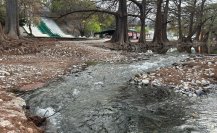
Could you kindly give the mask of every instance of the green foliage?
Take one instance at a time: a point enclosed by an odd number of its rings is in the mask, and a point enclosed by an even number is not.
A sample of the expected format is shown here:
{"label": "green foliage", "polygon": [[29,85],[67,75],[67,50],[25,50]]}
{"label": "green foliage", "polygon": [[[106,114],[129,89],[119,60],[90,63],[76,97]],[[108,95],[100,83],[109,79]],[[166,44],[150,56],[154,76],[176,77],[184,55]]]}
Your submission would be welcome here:
{"label": "green foliage", "polygon": [[65,4],[63,0],[53,0],[52,3],[51,7],[52,11],[58,11],[64,9]]}
{"label": "green foliage", "polygon": [[114,16],[106,14],[99,14],[98,16],[100,17],[98,17],[100,24],[101,22],[101,26],[102,30],[104,30],[111,29],[115,27],[115,20]]}
{"label": "green foliage", "polygon": [[89,20],[84,22],[85,24],[85,32],[97,32],[101,31],[101,23],[99,22],[97,17],[95,16],[93,17],[91,17],[93,18]]}

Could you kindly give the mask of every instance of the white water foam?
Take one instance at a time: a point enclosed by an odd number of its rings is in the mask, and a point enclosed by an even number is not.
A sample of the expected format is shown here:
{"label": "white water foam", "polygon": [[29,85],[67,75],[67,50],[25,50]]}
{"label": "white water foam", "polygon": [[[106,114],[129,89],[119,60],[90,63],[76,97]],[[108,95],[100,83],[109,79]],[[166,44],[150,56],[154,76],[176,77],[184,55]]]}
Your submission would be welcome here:
{"label": "white water foam", "polygon": [[60,122],[61,115],[58,111],[56,114],[56,111],[51,107],[46,108],[44,109],[37,107],[36,110],[36,115],[40,116],[41,117],[48,117],[47,122],[47,129],[49,129],[48,133],[49,132],[53,132],[51,133],[56,132],[57,132],[57,129],[61,127],[59,127],[57,126],[61,124],[59,124]]}

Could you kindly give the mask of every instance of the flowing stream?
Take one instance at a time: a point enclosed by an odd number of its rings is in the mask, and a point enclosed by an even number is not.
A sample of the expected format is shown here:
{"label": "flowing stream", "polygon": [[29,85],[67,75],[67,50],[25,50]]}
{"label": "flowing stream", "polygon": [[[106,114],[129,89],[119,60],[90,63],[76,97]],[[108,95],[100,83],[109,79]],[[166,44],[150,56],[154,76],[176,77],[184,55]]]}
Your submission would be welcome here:
{"label": "flowing stream", "polygon": [[31,107],[31,111],[35,114],[49,116],[56,113],[48,119],[46,132],[49,133],[127,133],[179,133],[202,133],[211,132],[215,133],[216,129],[217,107],[216,100],[217,102],[217,96],[214,94],[207,98],[196,98],[192,100],[186,97],[182,97],[175,93],[170,88],[143,86],[142,89],[128,83],[131,77],[138,73],[151,71],[163,67],[171,65],[171,64],[187,58],[187,55],[179,54],[169,54],[165,55],[157,55],[151,57],[147,60],[129,64],[99,64],[92,66],[81,72],[72,74],[64,77],[61,80],[53,82],[46,87],[42,88],[24,96],[27,102]]}

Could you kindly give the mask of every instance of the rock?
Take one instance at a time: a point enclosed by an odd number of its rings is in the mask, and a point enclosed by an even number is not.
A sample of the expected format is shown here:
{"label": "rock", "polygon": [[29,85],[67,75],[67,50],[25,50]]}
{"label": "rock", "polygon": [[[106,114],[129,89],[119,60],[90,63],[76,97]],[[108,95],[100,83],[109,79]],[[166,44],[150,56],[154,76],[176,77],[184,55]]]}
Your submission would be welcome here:
{"label": "rock", "polygon": [[28,133],[34,133],[33,129],[31,128],[26,129],[28,130]]}
{"label": "rock", "polygon": [[191,95],[194,97],[197,97],[197,95],[195,94]]}
{"label": "rock", "polygon": [[149,80],[148,79],[144,79],[143,81],[142,79],[142,84],[147,85],[149,84]]}
{"label": "rock", "polygon": [[148,77],[148,75],[147,74],[143,74],[142,77],[144,79]]}
{"label": "rock", "polygon": [[203,79],[201,82],[202,85],[205,86],[209,84],[210,82]]}
{"label": "rock", "polygon": [[208,62],[208,65],[212,65],[212,62]]}
{"label": "rock", "polygon": [[0,70],[0,74],[1,72],[3,76],[10,76],[10,73],[9,72]]}
{"label": "rock", "polygon": [[191,93],[188,94],[189,97],[193,97],[193,94]]}
{"label": "rock", "polygon": [[197,80],[196,79],[196,84],[201,84],[201,81]]}
{"label": "rock", "polygon": [[138,85],[142,85],[143,84],[141,80],[140,82],[139,80]]}
{"label": "rock", "polygon": [[0,76],[0,78],[5,78],[5,76]]}
{"label": "rock", "polygon": [[210,75],[211,77],[215,75],[215,73],[209,73],[209,77]]}
{"label": "rock", "polygon": [[152,85],[157,86],[161,86],[161,81],[157,79],[156,78],[153,82],[152,80]]}
{"label": "rock", "polygon": [[199,96],[206,95],[206,94],[203,89],[198,89],[200,90],[196,90],[195,93],[198,97]]}
{"label": "rock", "polygon": [[179,64],[178,63],[174,63],[171,65],[175,66],[179,66]]}
{"label": "rock", "polygon": [[136,81],[132,80],[131,79],[130,84],[135,84],[135,82]]}

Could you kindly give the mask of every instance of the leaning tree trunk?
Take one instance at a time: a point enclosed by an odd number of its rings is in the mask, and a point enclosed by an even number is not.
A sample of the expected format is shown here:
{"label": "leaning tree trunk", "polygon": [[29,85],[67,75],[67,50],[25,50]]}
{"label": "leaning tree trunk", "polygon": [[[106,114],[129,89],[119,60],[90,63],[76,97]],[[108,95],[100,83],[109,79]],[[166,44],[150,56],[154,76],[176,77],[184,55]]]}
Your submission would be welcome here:
{"label": "leaning tree trunk", "polygon": [[18,0],[6,0],[6,19],[5,32],[8,36],[9,37],[14,39],[18,39],[19,33],[19,24],[18,17],[19,19],[18,12]]}
{"label": "leaning tree trunk", "polygon": [[161,45],[162,43],[163,45],[162,32],[162,10],[161,12],[163,0],[157,0],[157,12],[155,22],[155,28],[153,42]]}
{"label": "leaning tree trunk", "polygon": [[127,1],[125,0],[119,0],[119,8],[117,12],[116,19],[116,29],[114,34],[112,38],[112,42],[114,42],[120,44],[121,47],[125,49],[126,47],[127,49],[128,37],[128,25],[127,21],[128,23],[127,8]]}

